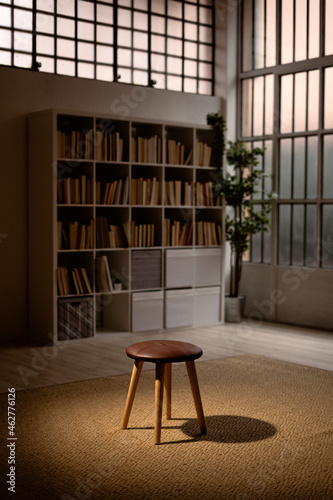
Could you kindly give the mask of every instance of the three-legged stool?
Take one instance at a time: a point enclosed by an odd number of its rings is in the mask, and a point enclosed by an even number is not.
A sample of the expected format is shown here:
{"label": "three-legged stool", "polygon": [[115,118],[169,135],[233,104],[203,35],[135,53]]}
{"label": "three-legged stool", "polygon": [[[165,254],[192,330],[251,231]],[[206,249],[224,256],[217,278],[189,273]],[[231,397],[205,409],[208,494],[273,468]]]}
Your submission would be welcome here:
{"label": "three-legged stool", "polygon": [[199,347],[193,344],[178,341],[158,340],[152,340],[133,344],[126,349],[126,355],[135,360],[122,423],[122,429],[126,429],[128,424],[129,418],[144,361],[155,363],[156,367],[155,376],[155,427],[154,444],[160,444],[161,436],[161,429],[163,398],[163,386],[165,390],[166,402],[166,420],[171,419],[171,383],[172,363],[177,362],[185,362],[192,392],[199,423],[201,433],[206,435],[206,427],[194,360],[200,358],[203,353]]}

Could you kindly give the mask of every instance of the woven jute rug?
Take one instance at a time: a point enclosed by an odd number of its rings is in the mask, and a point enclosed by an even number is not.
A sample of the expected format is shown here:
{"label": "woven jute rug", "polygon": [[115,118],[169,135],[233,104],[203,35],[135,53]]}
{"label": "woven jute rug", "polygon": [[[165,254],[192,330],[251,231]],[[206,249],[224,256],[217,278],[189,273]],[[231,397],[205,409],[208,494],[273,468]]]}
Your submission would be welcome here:
{"label": "woven jute rug", "polygon": [[173,365],[172,420],[163,422],[161,446],[153,445],[154,407],[154,370],[143,370],[127,431],[120,427],[131,374],[18,392],[16,396],[15,494],[8,491],[8,462],[7,395],[1,395],[2,440],[1,453],[1,498],[42,500],[185,499],[315,499],[333,499],[333,373],[252,355],[244,355],[213,361],[201,361],[196,364],[208,432],[206,436],[200,436],[191,392],[184,364]]}

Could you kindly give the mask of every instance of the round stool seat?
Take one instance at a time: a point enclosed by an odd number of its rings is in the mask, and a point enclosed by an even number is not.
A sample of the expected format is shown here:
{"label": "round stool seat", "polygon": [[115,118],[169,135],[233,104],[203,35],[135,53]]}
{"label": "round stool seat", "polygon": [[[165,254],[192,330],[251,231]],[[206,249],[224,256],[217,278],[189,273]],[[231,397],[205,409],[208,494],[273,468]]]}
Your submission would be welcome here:
{"label": "round stool seat", "polygon": [[194,360],[200,358],[203,353],[202,349],[193,344],[179,341],[159,340],[152,340],[133,344],[126,349],[127,356],[133,359],[145,362],[162,363],[185,362]]}

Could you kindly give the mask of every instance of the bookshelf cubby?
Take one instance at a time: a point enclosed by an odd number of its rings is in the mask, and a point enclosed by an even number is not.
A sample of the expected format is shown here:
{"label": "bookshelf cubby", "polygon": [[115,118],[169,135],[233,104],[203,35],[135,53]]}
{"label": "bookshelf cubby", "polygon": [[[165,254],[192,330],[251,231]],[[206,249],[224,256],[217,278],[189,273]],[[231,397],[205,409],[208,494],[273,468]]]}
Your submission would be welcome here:
{"label": "bookshelf cubby", "polygon": [[135,332],[223,323],[223,207],[219,198],[214,196],[214,168],[209,166],[211,157],[211,135],[208,127],[96,115],[54,110],[48,110],[29,115],[29,325],[30,339],[43,343],[91,337],[107,332]]}

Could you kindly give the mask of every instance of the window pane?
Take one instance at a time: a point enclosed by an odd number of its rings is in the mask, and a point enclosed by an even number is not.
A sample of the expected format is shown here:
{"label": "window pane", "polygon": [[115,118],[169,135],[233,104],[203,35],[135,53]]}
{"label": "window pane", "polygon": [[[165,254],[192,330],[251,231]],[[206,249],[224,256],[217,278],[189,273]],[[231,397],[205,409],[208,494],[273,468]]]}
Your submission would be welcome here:
{"label": "window pane", "polygon": [[107,63],[111,64],[113,61],[113,47],[109,47],[105,46],[97,45],[97,61],[100,62]]}
{"label": "window pane", "polygon": [[182,12],[181,3],[172,0],[168,0],[167,3],[168,15],[172,17],[180,17],[182,16]]}
{"label": "window pane", "polygon": [[313,71],[309,71],[308,76],[308,130],[313,130],[318,129],[319,123],[319,70],[315,70]]}
{"label": "window pane", "polygon": [[78,62],[78,76],[84,78],[94,78],[94,66],[91,64],[84,63],[80,62],[79,64]]}
{"label": "window pane", "polygon": [[212,95],[212,82],[210,81],[203,80],[199,80],[198,85],[198,93],[204,95]]}
{"label": "window pane", "polygon": [[57,2],[57,13],[63,15],[71,17],[74,17],[75,7],[74,9],[75,4],[75,0],[65,0],[67,1]]}
{"label": "window pane", "polygon": [[197,25],[188,23],[185,23],[185,38],[191,40],[195,40],[195,42],[198,38],[198,34]]}
{"label": "window pane", "polygon": [[168,76],[167,79],[167,87],[170,91],[171,90],[181,91],[182,87],[182,80],[180,77],[172,76]]}
{"label": "window pane", "polygon": [[1,26],[10,27],[11,25],[11,11],[9,7],[0,6],[0,24]]}
{"label": "window pane", "polygon": [[305,250],[305,265],[308,267],[314,267],[316,264],[316,236],[317,214],[317,210],[316,205],[306,205],[306,217]]}
{"label": "window pane", "polygon": [[184,47],[184,53],[185,57],[190,58],[197,58],[197,44],[195,43],[189,42],[185,42]]}
{"label": "window pane", "polygon": [[197,81],[194,79],[185,78],[184,81],[184,90],[185,92],[196,93],[197,91]]}
{"label": "window pane", "polygon": [[208,64],[202,63],[200,61],[199,66],[199,77],[204,78],[211,79],[212,77],[212,66]]}
{"label": "window pane", "polygon": [[304,60],[307,58],[307,0],[297,0],[295,4],[296,5],[295,20],[296,27],[295,38],[295,61]]}
{"label": "window pane", "polygon": [[[251,236],[251,261],[254,262],[260,263],[262,258],[262,233],[260,232]],[[260,212],[261,206],[259,205],[255,205],[254,208],[255,212],[258,213]]]}
{"label": "window pane", "polygon": [[199,28],[199,39],[201,42],[208,43],[212,43],[212,29],[207,27],[201,26]]}
{"label": "window pane", "polygon": [[278,252],[278,263],[288,265],[290,264],[290,235],[291,213],[291,205],[280,205],[279,210],[279,229]]}
{"label": "window pane", "polygon": [[36,20],[37,31],[40,32],[45,33],[54,34],[54,17],[49,15],[41,14],[37,13]]}
{"label": "window pane", "polygon": [[276,64],[276,4],[275,0],[266,2],[266,67],[272,66]]}
{"label": "window pane", "polygon": [[0,43],[2,48],[11,48],[12,46],[11,31],[7,30],[3,29],[5,30],[0,29]]}
{"label": "window pane", "polygon": [[148,15],[140,12],[134,12],[134,28],[136,29],[147,30],[148,28]]}
{"label": "window pane", "polygon": [[[32,53],[32,34],[19,32],[14,32],[14,49],[20,51],[28,52]],[[45,42],[46,47],[43,53],[50,54],[50,49],[53,54],[52,47],[53,49],[53,39],[49,37],[43,37],[37,36],[37,50],[44,49],[41,46],[40,39],[42,38]]]}
{"label": "window pane", "polygon": [[313,199],[317,197],[317,182],[318,148],[318,137],[310,137],[306,140],[308,141],[307,146],[307,190],[306,197],[309,199]]}
{"label": "window pane", "polygon": [[133,63],[134,67],[143,69],[147,69],[148,67],[148,56],[146,52],[134,51],[133,54]]}
{"label": "window pane", "polygon": [[293,174],[293,199],[303,199],[305,195],[305,138],[294,138],[294,149],[293,153],[294,157]]}
{"label": "window pane", "polygon": [[118,61],[120,62],[121,66],[131,66],[131,57],[132,53],[130,50],[122,49],[118,49]]}
{"label": "window pane", "polygon": [[54,73],[54,58],[38,56],[38,60],[41,64],[42,65],[40,71],[48,73]]}
{"label": "window pane", "polygon": [[[263,195],[263,179],[257,181],[255,187],[255,193],[253,193],[252,198],[255,200],[262,199]],[[264,168],[263,156],[259,156],[257,160],[258,162],[256,169],[261,170],[265,169]],[[262,141],[254,141],[252,145],[253,148],[261,148],[264,146],[263,145]]]}
{"label": "window pane", "polygon": [[57,73],[60,74],[71,76],[74,76],[75,74],[75,67],[74,62],[58,59],[57,64]]}
{"label": "window pane", "polygon": [[256,0],[255,5],[255,19],[254,42],[254,68],[260,68],[264,67],[264,53],[265,51],[264,46],[265,40],[264,31],[264,16],[265,12],[264,7],[264,0]]}
{"label": "window pane", "polygon": [[134,32],[134,47],[138,49],[148,50],[148,35],[145,33],[138,32]]}
{"label": "window pane", "polygon": [[266,198],[271,192],[272,190],[272,177],[271,179],[272,171],[272,141],[265,141],[264,146],[266,149],[264,155],[264,171],[267,176],[268,177],[264,177],[264,194]]}
{"label": "window pane", "polygon": [[333,205],[323,205],[322,216],[323,220],[322,225],[322,252],[321,257],[322,267],[326,268],[330,267],[331,269],[333,266],[333,253],[332,249],[333,239]]}
{"label": "window pane", "polygon": [[320,18],[319,13],[320,15],[320,0],[310,0],[309,5],[309,29],[308,34],[309,32],[308,47],[308,57],[310,58],[319,57],[319,36]]}
{"label": "window pane", "polygon": [[289,0],[282,0],[282,18],[281,41],[281,63],[283,64],[288,63],[293,61],[293,2]]}
{"label": "window pane", "polygon": [[184,68],[184,72],[186,76],[197,76],[197,61],[185,60]]}
{"label": "window pane", "polygon": [[323,194],[323,198],[329,199],[333,199],[333,165],[332,161],[333,155],[333,135],[324,135],[323,150],[323,189],[322,187]]}
{"label": "window pane", "polygon": [[157,16],[152,16],[151,21],[151,27],[152,31],[160,34],[164,34],[165,32],[165,19],[161,17]]}
{"label": "window pane", "polygon": [[83,19],[90,20],[94,20],[94,5],[90,2],[85,1],[81,0],[78,0],[78,18]]}
{"label": "window pane", "polygon": [[191,5],[185,4],[185,19],[189,21],[193,21],[196,22],[197,20],[197,7]]}
{"label": "window pane", "polygon": [[307,81],[305,72],[301,73],[297,73],[295,76],[295,91],[294,114],[294,132],[304,131],[306,128],[306,89]]}
{"label": "window pane", "polygon": [[179,38],[182,37],[182,23],[178,21],[172,19],[168,19],[167,24],[167,34],[172,36],[179,37]]}
{"label": "window pane", "polygon": [[251,136],[252,128],[252,79],[247,79],[242,81],[242,136]]}
{"label": "window pane", "polygon": [[58,36],[68,36],[66,37],[74,38],[75,29],[75,25],[74,21],[58,17],[57,20],[57,32]]}
{"label": "window pane", "polygon": [[152,54],[151,59],[151,63],[153,71],[154,70],[160,71],[164,71],[165,67],[165,57],[164,55],[160,55]]}
{"label": "window pane", "polygon": [[113,23],[113,8],[105,5],[97,4],[97,21],[100,22],[106,23],[112,25]]}
{"label": "window pane", "polygon": [[19,29],[32,30],[32,12],[25,11],[18,9],[14,9],[14,27]]}
{"label": "window pane", "polygon": [[148,77],[147,72],[140,71],[136,70],[134,70],[133,73],[133,84],[138,85],[147,85],[148,83]]}
{"label": "window pane", "polygon": [[252,0],[244,0],[243,5],[243,65],[243,71],[247,71],[252,69]]}
{"label": "window pane", "polygon": [[94,45],[92,44],[85,43],[79,42],[78,45],[78,59],[83,60],[95,61],[94,60],[94,56],[95,58],[94,51]]}
{"label": "window pane", "polygon": [[292,139],[284,139],[280,141],[280,155],[279,178],[279,194],[282,199],[287,199],[291,198],[291,176],[292,166],[291,162],[292,158]]}
{"label": "window pane", "polygon": [[253,116],[253,134],[254,136],[263,134],[263,109],[264,87],[264,77],[255,77],[254,80],[254,98],[253,107],[254,111]]}
{"label": "window pane", "polygon": [[293,205],[293,220],[292,243],[292,264],[300,266],[304,264],[304,211],[304,205]]}
{"label": "window pane", "polygon": [[112,67],[96,65],[96,77],[98,80],[109,81],[113,81],[113,69]]}
{"label": "window pane", "polygon": [[168,72],[171,73],[182,74],[182,60],[177,58],[172,57],[168,57],[167,60]]}
{"label": "window pane", "polygon": [[153,50],[156,52],[159,52],[164,53],[165,51],[165,38],[160,36],[152,35],[152,42],[151,40]]}
{"label": "window pane", "polygon": [[57,56],[64,57],[73,58],[74,60],[75,54],[75,43],[69,40],[59,39],[57,41]]}
{"label": "window pane", "polygon": [[273,75],[267,75],[265,78],[265,134],[273,134],[273,119],[274,113],[273,109],[274,99],[274,79]]}
{"label": "window pane", "polygon": [[1,51],[0,49],[0,64],[7,65],[11,65],[11,53],[9,52]]}
{"label": "window pane", "polygon": [[[37,35],[37,52],[43,54],[53,55],[54,53],[54,39],[53,37],[49,37]],[[31,46],[32,44],[32,39],[31,41]]]}
{"label": "window pane", "polygon": [[333,67],[325,69],[325,77],[324,108],[324,128],[333,128],[333,95],[332,91],[333,85]]}
{"label": "window pane", "polygon": [[119,10],[118,8],[118,25],[120,26],[127,27],[131,27],[132,25],[131,14],[130,10],[120,8]]}
{"label": "window pane", "polygon": [[212,47],[207,45],[199,44],[199,59],[204,60],[207,62],[212,62],[213,57],[212,54]]}
{"label": "window pane", "polygon": [[178,55],[181,56],[182,54],[182,44],[181,40],[171,39],[173,38],[168,38],[167,41],[167,50],[168,54]]}
{"label": "window pane", "polygon": [[15,53],[14,56],[14,66],[16,66],[24,68],[31,68],[32,64],[32,56],[27,54],[23,54]]}
{"label": "window pane", "polygon": [[152,79],[156,81],[155,88],[164,89],[166,88],[165,77],[165,75],[160,74],[156,73],[152,73]]}
{"label": "window pane", "polygon": [[293,75],[287,75],[281,77],[281,104],[280,127],[281,133],[292,132],[293,103]]}
{"label": "window pane", "polygon": [[161,14],[165,14],[165,3],[160,1],[161,0],[151,0],[151,6],[152,12],[160,13]]}
{"label": "window pane", "polygon": [[94,40],[94,25],[90,23],[83,22],[79,22],[77,23],[78,29],[78,38],[81,39],[92,41]]}
{"label": "window pane", "polygon": [[333,0],[326,0],[325,5],[325,55],[333,54]]}
{"label": "window pane", "polygon": [[[113,28],[104,26],[97,25],[97,41],[101,43],[105,43],[112,44],[113,42]],[[120,34],[119,33],[124,30],[118,30],[118,35]]]}

